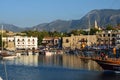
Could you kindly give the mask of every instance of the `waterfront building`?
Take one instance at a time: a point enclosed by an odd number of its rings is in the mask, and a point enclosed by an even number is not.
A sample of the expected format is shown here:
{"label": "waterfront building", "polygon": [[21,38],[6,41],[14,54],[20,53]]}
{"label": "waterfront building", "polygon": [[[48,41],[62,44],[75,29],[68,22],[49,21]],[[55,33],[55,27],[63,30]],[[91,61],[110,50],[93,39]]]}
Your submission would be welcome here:
{"label": "waterfront building", "polygon": [[80,49],[86,46],[91,46],[96,44],[97,40],[96,35],[72,35],[69,37],[63,37],[62,40],[62,46],[65,50],[65,48],[76,49],[74,48]]}
{"label": "waterfront building", "polygon": [[38,41],[37,37],[33,37],[21,36],[15,36],[15,45],[16,49],[32,49],[33,48],[37,49],[38,48],[37,44],[38,46],[38,42],[36,41]]}
{"label": "waterfront building", "polygon": [[120,48],[120,31],[119,29],[116,35],[116,43],[115,41],[116,47]]}
{"label": "waterfront building", "polygon": [[61,38],[59,37],[44,37],[42,41],[42,45],[49,48],[57,48],[61,47]]}
{"label": "waterfront building", "polygon": [[105,31],[98,32],[96,33],[97,39],[97,45],[100,46],[104,46],[110,48],[108,47],[112,47],[116,46],[116,42],[118,42],[117,36],[118,37],[119,37],[118,34],[119,32],[115,30],[103,30]]}
{"label": "waterfront building", "polygon": [[2,40],[3,40],[4,48],[8,50],[15,50],[15,46],[14,37],[3,37]]}
{"label": "waterfront building", "polygon": [[3,37],[3,40],[5,44],[4,45],[5,48],[9,50],[22,49],[33,49],[33,48],[37,49],[38,48],[37,44],[38,46],[38,41],[37,37],[33,37],[21,36],[15,36],[11,37]]}

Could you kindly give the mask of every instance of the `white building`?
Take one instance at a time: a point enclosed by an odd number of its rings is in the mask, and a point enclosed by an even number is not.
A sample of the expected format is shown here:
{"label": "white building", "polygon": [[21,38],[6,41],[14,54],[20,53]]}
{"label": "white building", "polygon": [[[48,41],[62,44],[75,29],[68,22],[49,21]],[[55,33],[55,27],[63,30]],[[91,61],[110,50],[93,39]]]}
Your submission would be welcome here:
{"label": "white building", "polygon": [[37,49],[38,45],[37,47],[38,43],[37,41],[38,41],[37,37],[30,37],[24,36],[26,37],[20,36],[15,36],[15,40],[14,38],[15,42],[15,45],[16,49],[30,49],[34,48]]}
{"label": "white building", "polygon": [[34,48],[37,49],[38,47],[38,41],[37,37],[33,37],[21,36],[15,36],[13,37],[4,37],[3,40],[4,40],[6,44],[5,43],[5,48],[10,50],[21,49],[30,49]]}

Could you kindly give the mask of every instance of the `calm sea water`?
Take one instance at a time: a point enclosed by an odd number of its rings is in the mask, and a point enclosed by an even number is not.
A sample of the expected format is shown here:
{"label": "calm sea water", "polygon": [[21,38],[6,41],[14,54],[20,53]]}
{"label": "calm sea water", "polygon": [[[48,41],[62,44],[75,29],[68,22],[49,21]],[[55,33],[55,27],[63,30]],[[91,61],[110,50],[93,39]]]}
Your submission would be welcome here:
{"label": "calm sea water", "polygon": [[[4,79],[2,80],[6,80],[6,74],[7,72],[7,76],[8,80],[119,80],[120,78],[120,74],[117,74],[113,72],[109,71],[103,71],[101,67],[95,62],[90,60],[82,60],[77,57],[78,56],[68,55],[59,55],[47,56],[39,55],[41,56],[33,55],[35,56],[31,55],[27,56],[26,55],[22,56],[18,59],[13,60],[9,61],[0,61],[0,76]],[[5,69],[5,65],[6,67],[6,72]]]}

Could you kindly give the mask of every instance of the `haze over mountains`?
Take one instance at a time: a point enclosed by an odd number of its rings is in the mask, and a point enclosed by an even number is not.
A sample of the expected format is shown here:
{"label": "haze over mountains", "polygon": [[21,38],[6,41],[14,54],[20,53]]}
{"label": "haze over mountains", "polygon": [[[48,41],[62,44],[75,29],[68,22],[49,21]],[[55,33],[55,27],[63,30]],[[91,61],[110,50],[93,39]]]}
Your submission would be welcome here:
{"label": "haze over mountains", "polygon": [[[4,25],[4,29],[9,30],[15,32],[17,32],[25,30],[36,30],[40,31],[44,30],[51,31],[68,32],[74,29],[86,29],[89,27],[87,26],[93,27],[94,25],[95,19],[98,23],[98,26],[102,27],[106,27],[106,25],[110,24],[114,26],[117,26],[115,25],[120,24],[120,9],[116,10],[117,9],[103,9],[99,10],[93,10],[88,13],[80,19],[78,20],[72,20],[68,21],[62,20],[57,20],[49,23],[45,23],[39,24],[30,28],[21,28],[14,25],[8,24],[2,24]],[[89,23],[90,20],[90,25]]]}

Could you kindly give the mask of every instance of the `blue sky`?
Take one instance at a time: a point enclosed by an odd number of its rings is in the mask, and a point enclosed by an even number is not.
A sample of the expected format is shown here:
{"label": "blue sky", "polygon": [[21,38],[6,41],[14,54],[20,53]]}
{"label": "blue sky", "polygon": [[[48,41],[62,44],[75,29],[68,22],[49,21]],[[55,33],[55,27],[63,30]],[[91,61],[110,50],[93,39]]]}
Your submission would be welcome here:
{"label": "blue sky", "polygon": [[37,25],[41,23],[46,23],[51,22],[58,19],[65,20],[74,20],[79,19],[90,11],[94,9],[120,9],[120,0],[0,0],[0,23],[4,23],[13,24],[20,27],[31,27],[35,25]]}

